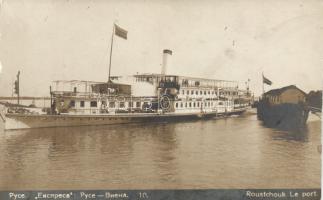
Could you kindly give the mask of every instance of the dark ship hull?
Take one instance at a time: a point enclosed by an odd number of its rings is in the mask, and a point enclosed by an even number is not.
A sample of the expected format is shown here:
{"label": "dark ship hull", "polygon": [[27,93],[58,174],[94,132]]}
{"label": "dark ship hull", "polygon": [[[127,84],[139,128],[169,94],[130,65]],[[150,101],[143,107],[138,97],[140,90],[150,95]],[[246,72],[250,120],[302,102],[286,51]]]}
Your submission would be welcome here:
{"label": "dark ship hull", "polygon": [[272,105],[265,101],[260,101],[257,106],[257,113],[258,119],[262,120],[263,121],[265,126],[274,128],[290,130],[293,129],[299,129],[304,127],[308,118],[309,111],[305,105],[304,104],[300,104],[284,103],[276,105]]}

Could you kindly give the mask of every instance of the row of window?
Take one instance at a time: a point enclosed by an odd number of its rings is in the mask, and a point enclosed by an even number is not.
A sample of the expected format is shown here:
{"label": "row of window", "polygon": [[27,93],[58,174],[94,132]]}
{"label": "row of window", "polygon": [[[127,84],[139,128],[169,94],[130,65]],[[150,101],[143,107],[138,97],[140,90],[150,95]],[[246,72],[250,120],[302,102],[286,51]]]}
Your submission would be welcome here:
{"label": "row of window", "polygon": [[[216,103],[214,102],[176,102],[175,105],[176,108],[193,108],[208,107],[212,107],[216,105]],[[223,102],[219,102],[218,105],[223,105]]]}
{"label": "row of window", "polygon": [[[191,108],[208,107],[212,107],[217,104],[214,102],[210,102],[176,102],[175,105],[176,108]],[[128,103],[128,107],[139,108],[141,107],[141,102],[127,102]],[[96,108],[98,103],[96,102],[98,101],[90,101],[90,107],[94,107]],[[109,102],[109,108],[115,108],[116,106],[116,102]],[[120,102],[119,103],[119,108],[125,108],[126,106],[125,107],[126,102]],[[73,107],[75,107],[75,101],[73,100],[70,101],[70,106]],[[80,101],[80,107],[84,107],[85,106],[85,102],[84,101]],[[106,107],[106,102],[102,100],[101,105],[104,107]],[[223,102],[219,102],[218,105],[223,105]]]}
{"label": "row of window", "polygon": [[[183,79],[178,82],[180,82],[182,86],[186,87],[191,86],[207,86],[211,87],[216,86],[220,86],[221,84],[221,83],[215,80],[203,81],[191,80],[187,79]],[[234,87],[236,87],[235,85]]]}
{"label": "row of window", "polygon": [[[95,101],[91,101],[90,105],[92,106],[90,107],[96,107],[97,106],[97,102]],[[75,107],[75,103],[76,104],[74,100],[71,100],[70,102],[70,106],[73,107]],[[84,107],[85,106],[85,102],[84,101],[80,101],[80,107]]]}
{"label": "row of window", "polygon": [[[205,91],[199,90],[185,90],[183,89],[181,93],[183,95],[191,95],[189,94],[194,95],[194,94],[197,95],[213,95],[218,93],[216,91],[212,91],[208,90],[210,91],[203,90]],[[220,95],[236,95],[239,93],[237,92],[232,92],[226,91],[228,92],[220,92]]]}
{"label": "row of window", "polygon": [[[141,106],[141,102],[128,102],[128,107],[140,108],[139,107]],[[98,102],[96,101],[90,101],[90,107],[98,107]],[[109,102],[109,107],[111,108],[115,108],[116,106],[116,102]],[[119,102],[119,108],[125,108],[125,103],[127,102]],[[71,100],[70,102],[70,106],[73,107],[75,107],[76,104],[74,100]],[[85,107],[85,101],[80,101],[80,107]],[[101,101],[101,105],[104,107],[106,107],[107,106],[106,101]]]}
{"label": "row of window", "polygon": [[272,96],[271,98],[272,102],[276,102],[276,103],[280,101],[280,97],[276,96]]}
{"label": "row of window", "polygon": [[[141,106],[141,102],[128,102],[128,107],[133,108],[140,108]],[[109,102],[109,108],[115,108],[116,106],[116,102]],[[119,102],[119,108],[125,108],[126,106],[125,107],[126,102]]]}
{"label": "row of window", "polygon": [[[269,96],[269,97],[271,101],[271,102],[276,103],[281,103],[282,100],[280,96]],[[299,101],[305,101],[305,97],[298,96],[297,99]]]}

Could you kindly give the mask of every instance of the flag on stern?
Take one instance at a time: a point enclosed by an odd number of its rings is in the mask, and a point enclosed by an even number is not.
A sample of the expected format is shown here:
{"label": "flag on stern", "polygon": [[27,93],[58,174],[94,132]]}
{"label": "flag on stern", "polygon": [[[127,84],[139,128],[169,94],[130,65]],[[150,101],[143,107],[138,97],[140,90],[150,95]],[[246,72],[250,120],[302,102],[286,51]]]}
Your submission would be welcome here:
{"label": "flag on stern", "polygon": [[263,83],[270,85],[272,85],[272,81],[271,81],[263,75]]}
{"label": "flag on stern", "polygon": [[114,23],[115,31],[115,35],[116,35],[126,40],[127,40],[127,34],[128,32],[124,29],[115,24]]}

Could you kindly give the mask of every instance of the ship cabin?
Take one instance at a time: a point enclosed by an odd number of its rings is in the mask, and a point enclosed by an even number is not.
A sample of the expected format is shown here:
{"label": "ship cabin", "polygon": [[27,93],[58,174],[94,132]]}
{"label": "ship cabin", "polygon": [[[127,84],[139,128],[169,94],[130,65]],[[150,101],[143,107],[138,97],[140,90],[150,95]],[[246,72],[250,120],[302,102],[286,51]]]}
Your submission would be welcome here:
{"label": "ship cabin", "polygon": [[180,98],[204,98],[204,99],[221,97],[222,98],[230,98],[237,97],[241,94],[238,89],[238,82],[233,81],[229,81],[209,79],[196,78],[180,76],[171,75],[153,74],[143,74],[139,75],[135,75],[136,82],[145,82],[155,86],[156,89],[167,93],[171,91],[166,89],[176,89],[176,95]]}
{"label": "ship cabin", "polygon": [[52,113],[63,114],[96,114],[119,113],[137,112],[148,107],[153,98],[148,96],[144,97],[136,97],[131,95],[131,85],[109,82],[104,82],[84,81],[74,80],[72,81],[54,81],[52,86],[51,97]]}
{"label": "ship cabin", "polygon": [[220,80],[196,78],[181,76],[157,74],[138,74],[134,75],[135,83],[145,83],[152,86],[155,89],[153,94],[159,99],[165,95],[171,99],[171,112],[213,112],[220,109],[225,112],[226,108],[233,109],[234,107],[234,102],[233,100],[245,95],[245,91],[239,90],[238,87],[238,82]]}
{"label": "ship cabin", "polygon": [[306,99],[306,93],[294,85],[290,85],[290,86],[283,87],[278,89],[274,89],[267,92],[263,94],[263,98],[265,98],[271,105],[275,105],[287,103],[294,104],[305,103]]}

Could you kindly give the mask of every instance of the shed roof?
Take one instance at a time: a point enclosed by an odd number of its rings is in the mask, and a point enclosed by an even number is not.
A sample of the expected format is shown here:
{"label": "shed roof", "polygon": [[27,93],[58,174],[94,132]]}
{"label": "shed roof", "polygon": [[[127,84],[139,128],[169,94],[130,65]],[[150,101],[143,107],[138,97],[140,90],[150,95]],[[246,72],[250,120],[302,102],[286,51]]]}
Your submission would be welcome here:
{"label": "shed roof", "polygon": [[303,93],[305,96],[306,94],[306,93],[294,85],[290,85],[288,86],[276,89],[271,90],[265,93],[264,94],[264,95],[275,96],[281,95],[282,93],[289,89],[296,89]]}

